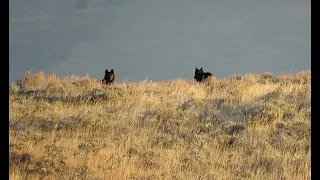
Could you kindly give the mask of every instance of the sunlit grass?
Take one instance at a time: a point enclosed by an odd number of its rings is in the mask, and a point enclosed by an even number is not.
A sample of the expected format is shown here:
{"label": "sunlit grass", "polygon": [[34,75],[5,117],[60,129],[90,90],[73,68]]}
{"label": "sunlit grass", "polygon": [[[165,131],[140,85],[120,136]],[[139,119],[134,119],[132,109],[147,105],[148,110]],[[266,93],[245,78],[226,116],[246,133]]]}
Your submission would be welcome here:
{"label": "sunlit grass", "polygon": [[48,75],[42,72],[35,74],[27,72],[25,78],[9,88],[9,179],[181,179],[310,179],[311,173],[310,123],[311,119],[311,71],[303,71],[296,74],[275,76],[269,73],[227,77],[213,84],[199,84],[181,79],[159,82],[145,81],[133,83],[120,83],[110,86],[102,85],[89,77],[58,77],[54,74]]}

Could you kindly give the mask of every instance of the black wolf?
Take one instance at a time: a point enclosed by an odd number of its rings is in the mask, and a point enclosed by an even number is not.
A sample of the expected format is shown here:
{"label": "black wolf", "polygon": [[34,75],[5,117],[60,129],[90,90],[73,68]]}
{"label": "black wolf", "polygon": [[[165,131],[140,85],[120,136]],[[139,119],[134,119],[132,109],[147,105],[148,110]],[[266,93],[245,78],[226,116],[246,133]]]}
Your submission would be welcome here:
{"label": "black wolf", "polygon": [[114,70],[112,68],[110,72],[109,73],[108,69],[105,70],[105,75],[102,81],[102,84],[114,84],[115,78]]}
{"label": "black wolf", "polygon": [[217,82],[217,78],[212,74],[209,72],[204,72],[202,66],[200,69],[196,68],[195,70],[195,74],[194,79],[196,79],[197,82],[203,82],[205,80],[209,82],[210,83],[215,83]]}

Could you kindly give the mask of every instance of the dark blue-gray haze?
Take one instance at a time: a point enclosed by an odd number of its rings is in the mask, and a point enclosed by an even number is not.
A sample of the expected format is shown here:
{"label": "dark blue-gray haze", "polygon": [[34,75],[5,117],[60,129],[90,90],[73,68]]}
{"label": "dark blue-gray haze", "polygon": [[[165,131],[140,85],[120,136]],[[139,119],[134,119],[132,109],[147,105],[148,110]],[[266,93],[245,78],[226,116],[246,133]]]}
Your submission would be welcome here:
{"label": "dark blue-gray haze", "polygon": [[271,72],[276,75],[283,72],[292,73],[311,69],[311,4],[309,0],[162,0],[9,0],[9,83],[23,77],[26,71],[52,73],[62,76],[73,75],[84,76],[88,73],[92,78],[103,79],[105,69],[114,69],[117,82],[149,80],[158,81],[181,78],[193,81],[195,67],[203,67],[204,71],[208,71],[221,78],[238,74]]}

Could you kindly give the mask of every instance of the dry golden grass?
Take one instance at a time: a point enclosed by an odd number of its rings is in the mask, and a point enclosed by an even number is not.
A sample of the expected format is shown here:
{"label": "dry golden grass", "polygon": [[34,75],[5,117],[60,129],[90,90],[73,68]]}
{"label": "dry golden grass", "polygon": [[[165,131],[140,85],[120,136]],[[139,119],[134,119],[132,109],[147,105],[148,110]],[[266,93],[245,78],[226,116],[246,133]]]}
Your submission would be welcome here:
{"label": "dry golden grass", "polygon": [[70,77],[60,78],[52,74],[47,76],[42,72],[35,74],[28,72],[19,85],[12,85],[9,90],[9,148],[9,179],[109,179],[113,180],[122,179],[140,180],[145,179],[278,179],[311,179],[311,150],[310,146],[311,126],[311,71],[304,71],[293,75],[274,76],[269,73],[227,77],[212,85],[195,83],[180,79],[164,82],[145,81],[136,83],[121,83],[110,86],[104,86],[88,77]]}
{"label": "dry golden grass", "polygon": [[218,81],[217,77],[216,77],[212,75],[213,76],[209,76],[205,79],[204,79],[202,83],[205,83],[207,85],[213,85],[218,83]]}

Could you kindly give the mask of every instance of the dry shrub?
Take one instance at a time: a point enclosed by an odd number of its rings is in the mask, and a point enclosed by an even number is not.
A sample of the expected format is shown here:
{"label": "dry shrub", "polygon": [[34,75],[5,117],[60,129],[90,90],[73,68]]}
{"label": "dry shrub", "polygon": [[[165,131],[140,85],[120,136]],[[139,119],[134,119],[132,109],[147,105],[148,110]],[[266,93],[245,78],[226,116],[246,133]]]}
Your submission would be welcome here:
{"label": "dry shrub", "polygon": [[54,74],[50,74],[47,79],[48,83],[47,84],[47,89],[57,89],[61,87],[62,87],[62,83],[61,83],[59,78]]}
{"label": "dry shrub", "polygon": [[30,89],[42,89],[45,84],[45,76],[44,72],[41,71],[33,75],[31,71],[27,71],[24,78],[23,78],[21,83],[23,88]]}
{"label": "dry shrub", "polygon": [[204,79],[202,83],[209,85],[214,85],[218,83],[218,81],[217,77],[216,77],[212,75],[213,76],[208,76],[208,78]]}
{"label": "dry shrub", "polygon": [[255,105],[246,109],[246,114],[248,118],[248,125],[254,125],[252,126],[259,125],[270,125],[281,120],[283,112],[280,108],[275,106],[271,104],[261,104],[259,105]]}

